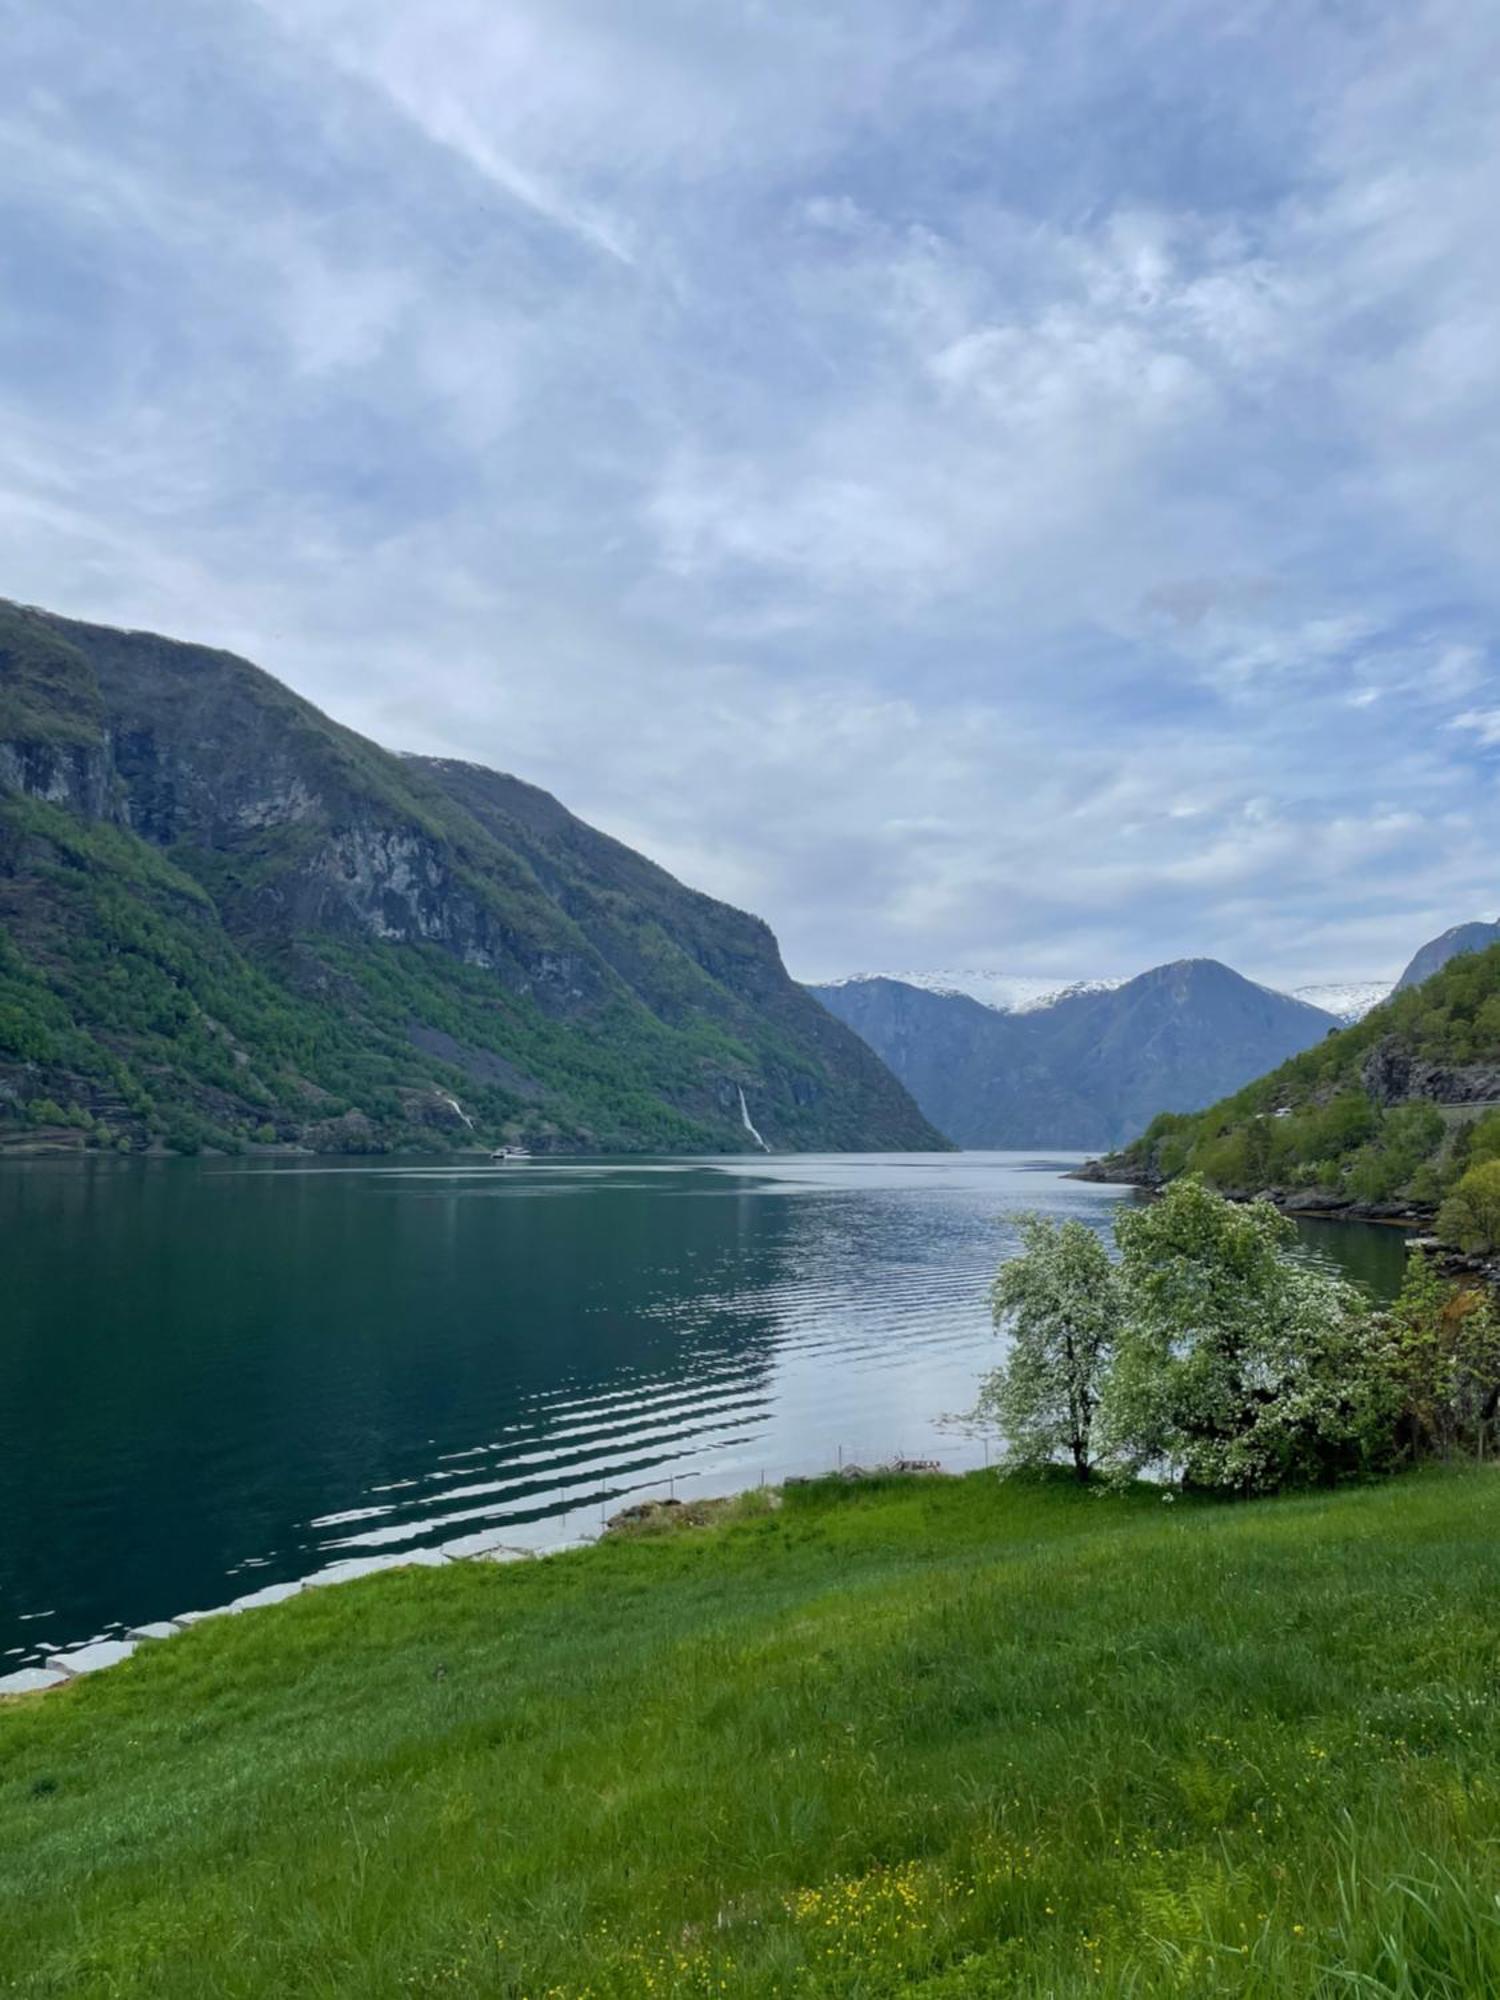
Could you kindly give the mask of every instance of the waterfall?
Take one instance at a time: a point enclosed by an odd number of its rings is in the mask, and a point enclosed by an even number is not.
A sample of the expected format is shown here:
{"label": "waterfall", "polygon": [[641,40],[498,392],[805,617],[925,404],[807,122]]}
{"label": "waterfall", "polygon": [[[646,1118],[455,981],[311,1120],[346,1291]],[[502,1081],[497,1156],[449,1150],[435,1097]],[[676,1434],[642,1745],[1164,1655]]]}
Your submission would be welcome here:
{"label": "waterfall", "polygon": [[772,1150],[753,1124],[749,1115],[744,1089],[739,1086],[739,1102],[743,1126],[763,1151],[769,1154]]}
{"label": "waterfall", "polygon": [[451,1107],[462,1120],[466,1127],[471,1131],[475,1129],[472,1120],[455,1098],[446,1093],[440,1091],[436,1093],[440,1099]]}

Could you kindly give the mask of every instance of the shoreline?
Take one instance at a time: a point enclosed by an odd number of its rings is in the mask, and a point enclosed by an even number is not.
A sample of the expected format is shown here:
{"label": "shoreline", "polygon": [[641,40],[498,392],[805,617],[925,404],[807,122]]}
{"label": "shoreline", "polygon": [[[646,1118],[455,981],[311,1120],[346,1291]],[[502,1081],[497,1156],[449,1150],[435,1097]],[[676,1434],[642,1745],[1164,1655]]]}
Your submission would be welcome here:
{"label": "shoreline", "polygon": [[0,1675],[0,1705],[48,1694],[126,1661],[144,1648],[180,1636],[200,1625],[281,1604],[307,1593],[384,1575],[477,1562],[503,1566],[548,1561],[614,1540],[638,1539],[712,1526],[758,1503],[773,1511],[781,1505],[783,1490],[828,1481],[856,1484],[875,1478],[966,1478],[979,1468],[947,1469],[938,1460],[900,1458],[865,1468],[852,1462],[815,1474],[791,1474],[779,1483],[684,1502],[669,1494],[628,1503],[609,1516],[597,1533],[582,1533],[530,1548],[503,1539],[503,1531],[474,1533],[433,1548],[342,1561],[303,1578],[267,1585],[211,1609],[185,1612],[126,1628],[121,1636],[100,1635],[48,1653],[42,1666],[28,1665]]}
{"label": "shoreline", "polygon": [[[1500,1293],[1500,1253],[1487,1256],[1463,1251],[1440,1240],[1432,1232],[1437,1212],[1435,1206],[1403,1202],[1368,1203],[1339,1195],[1328,1189],[1287,1190],[1275,1187],[1262,1189],[1219,1189],[1227,1200],[1242,1204],[1264,1199],[1291,1220],[1357,1223],[1406,1231],[1407,1248],[1435,1258],[1443,1275],[1455,1280],[1474,1279]],[[1136,1187],[1146,1194],[1158,1194],[1167,1183],[1145,1171],[1112,1165],[1109,1156],[1087,1161],[1065,1177],[1090,1183]]]}
{"label": "shoreline", "polygon": [[591,1544],[597,1538],[585,1536],[534,1551],[501,1542],[497,1534],[481,1548],[464,1550],[456,1546],[416,1550],[399,1555],[357,1559],[339,1563],[303,1578],[265,1586],[222,1605],[127,1627],[121,1637],[101,1636],[48,1653],[42,1666],[24,1666],[0,1677],[0,1703],[52,1692],[129,1659],[144,1647],[177,1637],[199,1625],[283,1603],[307,1592],[363,1580],[370,1576],[420,1568],[438,1568],[461,1562],[507,1563],[540,1560]]}
{"label": "shoreline", "polygon": [[[1290,1189],[1273,1186],[1264,1188],[1218,1188],[1224,1198],[1239,1205],[1265,1199],[1280,1212],[1294,1219],[1347,1221],[1428,1230],[1436,1218],[1436,1207],[1402,1201],[1363,1202],[1326,1188]],[[1111,1164],[1111,1155],[1089,1160],[1065,1177],[1094,1184],[1132,1186],[1148,1193],[1160,1192],[1167,1181],[1144,1170]]]}

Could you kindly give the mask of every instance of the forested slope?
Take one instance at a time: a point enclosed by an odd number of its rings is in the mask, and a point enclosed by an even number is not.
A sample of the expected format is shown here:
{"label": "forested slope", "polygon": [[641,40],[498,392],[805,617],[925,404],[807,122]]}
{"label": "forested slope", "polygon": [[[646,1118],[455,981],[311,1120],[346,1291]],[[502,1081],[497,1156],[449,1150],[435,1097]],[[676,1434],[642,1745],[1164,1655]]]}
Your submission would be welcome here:
{"label": "forested slope", "polygon": [[351,1150],[511,1139],[566,1149],[741,1149],[741,1091],[757,1128],[778,1148],[926,1147],[941,1143],[904,1091],[861,1043],[789,980],[766,925],[684,887],[527,785],[473,767],[401,758],[341,727],[252,664],[223,653],[0,604],[0,1142],[125,1146],[276,1143]]}

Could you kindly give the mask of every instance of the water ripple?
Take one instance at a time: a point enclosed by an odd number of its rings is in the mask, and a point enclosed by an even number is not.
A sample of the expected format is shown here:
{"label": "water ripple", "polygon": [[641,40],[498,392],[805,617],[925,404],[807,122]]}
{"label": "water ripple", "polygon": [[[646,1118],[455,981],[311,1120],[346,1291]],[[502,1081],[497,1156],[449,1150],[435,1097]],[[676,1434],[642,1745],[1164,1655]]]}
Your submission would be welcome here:
{"label": "water ripple", "polygon": [[[957,1156],[532,1163],[523,1169],[424,1162],[138,1163],[0,1172],[0,1223],[7,1256],[7,1340],[0,1348],[0,1517],[27,1528],[0,1539],[0,1654],[25,1661],[70,1641],[231,1599],[247,1572],[262,1586],[298,1579],[330,1561],[494,1534],[530,1547],[591,1532],[624,1495],[716,1492],[902,1451],[970,1464],[983,1449],[942,1429],[940,1413],[970,1406],[979,1376],[998,1359],[987,1291],[1023,1208],[1079,1217],[1106,1231],[1123,1191],[1067,1181],[1055,1156]],[[1349,1232],[1322,1238],[1310,1254],[1337,1258]]]}

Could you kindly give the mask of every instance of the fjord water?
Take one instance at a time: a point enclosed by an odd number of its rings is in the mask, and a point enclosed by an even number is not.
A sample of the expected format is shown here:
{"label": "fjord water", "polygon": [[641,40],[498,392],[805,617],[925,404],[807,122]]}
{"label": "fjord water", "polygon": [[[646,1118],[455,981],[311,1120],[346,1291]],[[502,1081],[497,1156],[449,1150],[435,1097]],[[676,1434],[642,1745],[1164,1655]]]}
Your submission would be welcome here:
{"label": "fjord water", "polygon": [[[0,1168],[0,1671],[95,1635],[201,1608],[347,1560],[493,1538],[537,1548],[585,1535],[631,1496],[712,1493],[896,1452],[978,1464],[983,1448],[939,1424],[972,1401],[977,1375],[999,1357],[985,1298],[996,1261],[1013,1248],[1019,1211],[1078,1216],[1104,1230],[1128,1191],[1068,1180],[1064,1156],[966,1155],[519,1163],[61,1159]],[[1387,1294],[1400,1278],[1400,1232],[1327,1224],[1304,1229],[1305,1251]]]}

